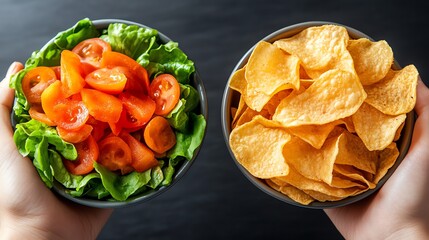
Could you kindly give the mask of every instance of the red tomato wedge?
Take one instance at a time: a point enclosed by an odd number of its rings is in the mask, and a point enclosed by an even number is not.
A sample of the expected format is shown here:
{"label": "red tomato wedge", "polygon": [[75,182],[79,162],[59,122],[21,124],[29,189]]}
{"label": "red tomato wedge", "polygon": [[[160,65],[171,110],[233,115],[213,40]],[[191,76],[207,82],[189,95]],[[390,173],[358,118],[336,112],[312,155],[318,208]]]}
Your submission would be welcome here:
{"label": "red tomato wedge", "polygon": [[106,93],[113,94],[117,94],[121,93],[124,89],[127,82],[127,78],[124,71],[129,71],[123,67],[115,67],[111,69],[107,68],[101,68],[94,71],[87,75],[85,78],[86,83],[93,88]]}
{"label": "red tomato wedge", "polygon": [[31,104],[41,103],[41,95],[44,90],[57,79],[57,77],[53,69],[46,67],[35,67],[27,72],[22,81],[22,89],[27,101]]}
{"label": "red tomato wedge", "polygon": [[106,93],[97,90],[91,89],[86,89],[86,88],[81,91],[82,100],[84,104],[88,109],[91,116],[93,116],[97,120],[105,122],[116,123],[119,119],[121,115],[122,109],[122,102],[116,97]]}
{"label": "red tomato wedge", "polygon": [[61,78],[61,67],[59,66],[51,66],[53,67],[49,67],[55,72],[56,78],[56,79],[60,80]]}
{"label": "red tomato wedge", "polygon": [[111,171],[113,171],[125,169],[131,164],[132,160],[132,156],[130,147],[126,143],[126,142],[119,137],[115,136],[108,136],[99,142],[98,147],[99,145],[100,154],[98,160],[99,163]]}
{"label": "red tomato wedge", "polygon": [[105,67],[112,68],[118,66],[126,67],[135,77],[138,81],[138,86],[136,83],[134,87],[140,86],[145,94],[149,93],[148,92],[149,84],[149,78],[146,69],[139,64],[133,59],[124,54],[116,52],[111,51],[103,52],[102,63],[101,67]]}
{"label": "red tomato wedge", "polygon": [[178,82],[175,77],[169,74],[160,74],[151,82],[150,87],[149,95],[156,103],[156,107],[155,114],[163,116],[167,115],[176,105],[179,100],[180,96],[180,86]]}
{"label": "red tomato wedge", "polygon": [[61,127],[57,127],[57,130],[58,134],[64,141],[72,143],[77,143],[81,142],[85,140],[90,136],[93,129],[93,127],[92,126],[88,124],[84,124],[79,130],[68,130]]}
{"label": "red tomato wedge", "polygon": [[121,138],[125,141],[130,148],[131,149],[131,153],[132,159],[131,166],[138,172],[143,172],[154,167],[158,165],[158,162],[155,157],[153,152],[149,148],[129,134],[128,132],[122,131],[119,136]]}
{"label": "red tomato wedge", "polygon": [[147,96],[142,96],[139,98],[129,93],[122,93],[118,96],[121,101],[124,107],[118,124],[123,128],[135,128],[140,127],[146,124],[150,120],[153,115],[155,111],[155,102]]}
{"label": "red tomato wedge", "polygon": [[90,134],[87,139],[79,143],[75,144],[78,155],[77,159],[73,161],[63,159],[63,163],[69,173],[76,175],[84,175],[90,173],[94,169],[93,164],[99,157],[99,150],[98,146],[96,142]]}
{"label": "red tomato wedge", "polygon": [[101,64],[101,60],[103,53],[107,51],[111,51],[111,47],[109,43],[99,38],[90,38],[92,39],[87,39],[81,42],[75,46],[72,50],[75,53],[79,56],[83,64],[83,69],[86,74],[85,75],[91,72],[96,69],[100,68]]}
{"label": "red tomato wedge", "polygon": [[48,118],[57,125],[65,129],[72,130],[76,130],[81,128],[86,122],[89,116],[89,112],[85,105],[84,105],[82,101],[65,98],[61,82],[60,81],[56,81],[44,90],[41,96],[41,101],[43,110]]}
{"label": "red tomato wedge", "polygon": [[163,153],[172,148],[176,143],[176,138],[174,133],[168,122],[165,118],[160,116],[156,116],[147,124],[144,130],[143,136],[146,144],[151,149],[157,153]]}
{"label": "red tomato wedge", "polygon": [[42,108],[40,105],[32,105],[29,110],[29,114],[31,118],[39,121],[48,125],[49,126],[56,126],[56,125],[52,120],[47,117]]}
{"label": "red tomato wedge", "polygon": [[64,87],[66,98],[81,91],[85,85],[85,81],[82,75],[82,67],[81,62],[79,56],[71,51],[67,50],[63,50],[61,53],[61,81]]}

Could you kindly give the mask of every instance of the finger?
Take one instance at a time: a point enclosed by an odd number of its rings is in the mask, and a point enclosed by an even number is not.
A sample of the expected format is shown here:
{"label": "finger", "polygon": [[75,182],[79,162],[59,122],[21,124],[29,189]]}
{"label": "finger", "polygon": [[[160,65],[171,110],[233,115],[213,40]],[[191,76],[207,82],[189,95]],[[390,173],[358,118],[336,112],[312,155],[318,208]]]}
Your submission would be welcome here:
{"label": "finger", "polygon": [[417,85],[417,97],[415,109],[418,116],[420,116],[423,112],[425,109],[429,107],[429,89],[421,79],[420,77],[419,77]]}
{"label": "finger", "polygon": [[[22,64],[18,62],[13,62],[10,66],[4,79],[1,81],[0,86],[0,104],[3,112],[3,108],[6,108],[9,112],[12,107],[13,103],[13,97],[14,93],[12,89],[9,88],[9,80],[12,75],[18,72],[22,69],[23,69],[23,65]],[[1,112],[0,114],[4,114],[5,113]]]}

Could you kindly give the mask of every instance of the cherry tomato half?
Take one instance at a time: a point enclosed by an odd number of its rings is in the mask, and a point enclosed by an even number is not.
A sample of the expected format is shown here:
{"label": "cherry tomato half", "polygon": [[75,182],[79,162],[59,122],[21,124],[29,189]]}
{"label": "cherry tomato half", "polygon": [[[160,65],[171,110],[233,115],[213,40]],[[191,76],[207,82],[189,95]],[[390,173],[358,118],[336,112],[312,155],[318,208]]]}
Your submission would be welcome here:
{"label": "cherry tomato half", "polygon": [[115,136],[109,136],[100,141],[98,145],[100,153],[98,161],[99,163],[111,171],[121,170],[126,168],[127,166],[131,164],[132,160],[131,150],[124,140],[119,137]]}
{"label": "cherry tomato half", "polygon": [[167,115],[176,105],[179,100],[180,96],[180,86],[178,82],[175,77],[169,74],[161,74],[156,77],[150,84],[150,89],[149,93],[151,98],[155,101],[156,107],[155,114],[163,116]]}
{"label": "cherry tomato half", "polygon": [[107,51],[111,51],[111,47],[109,43],[99,38],[90,38],[92,39],[87,39],[81,42],[75,46],[72,50],[75,53],[79,56],[82,62],[88,64],[83,68],[87,68],[88,70],[84,71],[88,73],[91,72],[91,66],[93,71],[94,70],[101,67],[101,60],[103,53]]}
{"label": "cherry tomato half", "polygon": [[57,77],[53,69],[46,67],[37,67],[28,71],[24,77],[22,81],[22,89],[25,96],[27,100],[30,104],[41,103],[41,95],[44,90],[57,79]]}
{"label": "cherry tomato half", "polygon": [[93,88],[106,93],[113,94],[117,94],[121,93],[124,89],[127,82],[127,78],[124,72],[129,70],[124,67],[115,67],[111,69],[107,68],[101,68],[94,71],[87,75],[85,78],[86,83]]}
{"label": "cherry tomato half", "polygon": [[73,161],[69,160],[63,159],[63,163],[69,173],[76,175],[84,175],[90,173],[94,169],[93,164],[99,157],[99,149],[97,144],[90,134],[87,139],[79,143],[74,144],[76,148],[78,155],[77,159]]}

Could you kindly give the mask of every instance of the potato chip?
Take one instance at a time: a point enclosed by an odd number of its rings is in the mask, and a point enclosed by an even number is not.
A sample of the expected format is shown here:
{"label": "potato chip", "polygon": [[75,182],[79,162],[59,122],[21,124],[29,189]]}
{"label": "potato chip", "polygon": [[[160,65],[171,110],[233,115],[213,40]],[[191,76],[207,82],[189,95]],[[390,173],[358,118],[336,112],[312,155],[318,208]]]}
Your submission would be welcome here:
{"label": "potato chip", "polygon": [[377,169],[377,173],[375,174],[373,182],[376,184],[384,177],[387,172],[394,164],[396,160],[399,155],[399,151],[397,147],[396,143],[393,142],[387,147],[382,151],[379,154],[379,159]]}
{"label": "potato chip", "polygon": [[414,65],[410,65],[400,70],[389,70],[385,78],[378,82],[368,86],[364,86],[368,96],[365,101],[369,104],[385,114],[392,115],[398,115],[407,113],[413,110],[416,102],[416,89],[418,76],[418,72]]}
{"label": "potato chip", "polygon": [[358,182],[362,184],[367,186],[368,189],[374,189],[376,185],[372,182],[374,177],[374,175],[367,172],[362,171],[350,165],[335,164],[334,169],[334,176],[337,176],[341,175],[343,179],[349,179],[353,181]]}
{"label": "potato chip", "polygon": [[247,83],[247,87],[249,90],[265,94],[271,96],[280,91],[286,89],[299,89],[300,84],[299,73],[300,61],[298,57],[286,53],[275,46],[265,41],[260,41],[255,47],[248,61],[245,72],[245,76]]}
{"label": "potato chip", "polygon": [[335,162],[336,164],[340,164],[353,166],[361,170],[374,174],[376,173],[377,167],[376,165],[378,157],[377,152],[368,150],[360,138],[352,134],[347,131],[343,131],[339,139],[339,152]]}
{"label": "potato chip", "polygon": [[334,138],[328,139],[322,149],[317,149],[313,147],[299,138],[295,137],[291,137],[293,138],[284,146],[283,153],[286,163],[291,166],[295,169],[302,175],[307,178],[318,181],[323,181],[329,185],[332,181],[332,176],[333,168],[338,150],[338,146],[337,139]]}
{"label": "potato chip", "polygon": [[401,136],[402,130],[403,129],[405,125],[405,120],[397,130],[394,137],[393,141],[395,142],[399,140]]}
{"label": "potato chip", "polygon": [[402,114],[397,116],[386,115],[370,105],[364,102],[359,109],[352,117],[353,122],[357,135],[361,138],[367,149],[371,151],[376,150],[382,150],[388,146],[393,140],[398,129],[405,120],[406,118],[406,114]]}
{"label": "potato chip", "polygon": [[354,63],[352,58],[350,54],[347,50],[348,49],[343,49],[343,52],[339,53],[337,58],[333,58],[327,66],[321,69],[317,69],[315,70],[311,69],[307,69],[307,73],[310,77],[314,79],[318,78],[324,73],[330,70],[335,69],[346,71],[353,74],[357,76],[354,66]]}
{"label": "potato chip", "polygon": [[256,116],[261,116],[268,119],[270,115],[267,110],[261,110],[261,112],[258,112],[250,108],[247,108],[240,117],[237,121],[235,127],[239,126],[250,121]]}
{"label": "potato chip", "polygon": [[280,187],[280,192],[281,192],[286,195],[293,200],[301,204],[306,205],[307,205],[314,201],[314,199],[303,191],[289,184]]}
{"label": "potato chip", "polygon": [[241,116],[248,107],[245,102],[244,99],[243,95],[240,96],[240,97],[238,106],[236,112],[233,116],[232,123],[232,129],[235,128],[236,124],[236,123]]}
{"label": "potato chip", "polygon": [[275,183],[277,182],[272,181],[271,177],[270,179],[265,179],[265,181],[267,184],[269,186],[275,190],[279,192],[280,192],[280,190],[281,186],[277,184]]}
{"label": "potato chip", "polygon": [[240,94],[244,94],[246,90],[247,82],[245,78],[245,67],[244,67],[234,72],[234,73],[231,77],[229,83],[229,87],[234,90],[238,91]]}
{"label": "potato chip", "polygon": [[272,96],[272,98],[266,104],[263,108],[263,110],[266,110],[269,114],[271,118],[274,114],[277,108],[277,107],[282,100],[288,96],[289,96],[292,91],[291,89],[287,89],[279,92]]}
{"label": "potato chip", "polygon": [[321,69],[328,65],[333,59],[337,59],[343,52],[347,45],[349,38],[347,31],[344,27],[333,25],[325,25],[323,26],[308,28],[298,34],[291,37],[274,42],[275,45],[290,54],[295,55],[301,60],[305,70],[316,70]]}
{"label": "potato chip", "polygon": [[321,125],[305,125],[294,127],[287,128],[289,132],[293,135],[298,137],[304,141],[308,143],[317,149],[320,149],[324,143],[326,139],[335,127],[336,126],[343,123],[343,121],[341,120],[337,120],[332,122]]}
{"label": "potato chip", "polygon": [[377,82],[384,78],[389,70],[390,70],[393,62],[393,52],[387,42],[383,40],[377,42],[373,42],[365,38],[361,38],[356,40],[349,40],[347,48],[354,62],[355,69],[363,85],[369,85]]}
{"label": "potato chip", "polygon": [[320,181],[312,180],[300,175],[297,171],[292,168],[290,168],[288,175],[284,176],[278,178],[305,192],[308,191],[312,191],[319,192],[326,195],[337,197],[340,199],[362,192],[362,189],[357,187],[349,188],[337,188],[329,186],[327,183]]}
{"label": "potato chip", "polygon": [[280,103],[272,119],[281,122],[284,126],[289,127],[314,124],[323,124],[347,117],[355,113],[366,98],[366,94],[359,80],[352,73],[334,69],[325,73],[318,79],[305,91],[298,95],[291,94]]}
{"label": "potato chip", "polygon": [[289,168],[288,164],[286,163],[282,153],[283,147],[291,138],[289,134],[284,130],[280,128],[276,128],[276,123],[257,115],[253,120],[240,126],[235,128],[231,133],[230,138],[230,143],[232,151],[236,157],[237,161],[251,174],[256,177],[264,179],[279,176],[284,176],[288,174]]}

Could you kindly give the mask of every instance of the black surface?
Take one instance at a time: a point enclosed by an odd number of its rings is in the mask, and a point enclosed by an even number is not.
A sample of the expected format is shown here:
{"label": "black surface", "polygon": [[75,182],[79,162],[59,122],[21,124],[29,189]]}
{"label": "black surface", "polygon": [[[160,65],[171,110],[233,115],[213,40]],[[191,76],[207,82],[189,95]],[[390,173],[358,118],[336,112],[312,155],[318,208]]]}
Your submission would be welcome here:
{"label": "black surface", "polygon": [[182,49],[194,60],[205,85],[209,102],[209,116],[208,133],[199,156],[190,171],[169,191],[146,203],[132,207],[117,209],[101,233],[98,239],[205,239],[267,239],[271,238],[294,239],[343,239],[323,212],[291,206],[270,197],[256,188],[245,178],[234,164],[226,148],[221,130],[220,111],[222,93],[230,73],[243,54],[260,39],[277,29],[296,23],[313,20],[338,22],[360,30],[377,40],[384,39],[388,41],[401,65],[415,64],[424,80],[429,78],[428,65],[429,5],[428,1],[312,1],[308,0],[290,1],[271,1],[267,0],[247,1],[230,1],[226,0],[208,1],[186,0],[128,1],[76,1],[60,1],[0,0],[0,71],[4,73],[11,61],[25,61],[32,51],[38,49],[58,32],[71,26],[78,20],[85,17],[92,19],[117,18],[138,22],[156,28],[179,43]]}

